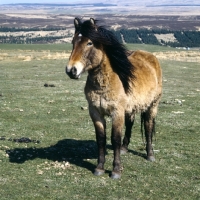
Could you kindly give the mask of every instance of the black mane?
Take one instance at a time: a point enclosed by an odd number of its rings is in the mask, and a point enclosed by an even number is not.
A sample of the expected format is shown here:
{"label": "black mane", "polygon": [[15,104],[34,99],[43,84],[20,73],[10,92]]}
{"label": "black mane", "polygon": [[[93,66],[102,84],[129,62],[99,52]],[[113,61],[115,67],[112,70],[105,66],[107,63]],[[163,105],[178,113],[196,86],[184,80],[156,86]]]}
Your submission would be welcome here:
{"label": "black mane", "polygon": [[134,73],[133,75],[134,68],[130,61],[128,60],[127,55],[127,50],[125,46],[119,42],[113,33],[102,26],[97,26],[96,23],[96,19],[93,24],[90,20],[88,20],[83,22],[83,23],[77,18],[79,22],[79,26],[77,27],[75,32],[81,33],[84,36],[88,38],[95,44],[95,43],[99,44],[99,43],[103,45],[105,52],[110,60],[111,66],[113,69],[118,75],[123,85],[125,92],[128,93],[130,92],[130,81],[134,79]]}

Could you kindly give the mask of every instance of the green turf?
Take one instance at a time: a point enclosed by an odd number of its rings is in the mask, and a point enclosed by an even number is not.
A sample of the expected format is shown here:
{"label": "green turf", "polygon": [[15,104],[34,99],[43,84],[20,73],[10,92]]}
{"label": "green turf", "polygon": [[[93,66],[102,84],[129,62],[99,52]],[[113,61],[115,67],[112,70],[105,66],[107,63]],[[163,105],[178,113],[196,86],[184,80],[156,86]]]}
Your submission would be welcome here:
{"label": "green turf", "polygon": [[[156,140],[154,144],[156,162],[152,163],[146,161],[143,157],[145,153],[142,142],[140,131],[140,119],[137,115],[132,138],[128,153],[122,156],[123,171],[121,180],[110,180],[109,175],[112,169],[113,154],[110,144],[110,119],[107,118],[108,127],[107,138],[106,173],[101,177],[95,177],[92,173],[96,164],[97,155],[94,128],[88,114],[88,110],[83,108],[88,107],[85,99],[83,90],[87,74],[84,74],[79,81],[71,80],[65,75],[65,66],[68,60],[47,60],[34,60],[27,62],[18,60],[14,61],[0,61],[0,170],[0,200],[8,200],[57,199],[109,199],[113,200],[120,199],[136,199],[140,200],[153,199],[170,199],[190,200],[200,199],[200,150],[199,146],[200,138],[200,67],[199,63],[180,62],[166,60],[161,62],[163,73],[163,96],[159,108],[157,119]],[[12,54],[22,54],[21,50],[31,50],[33,54],[41,50],[47,50],[57,52],[71,49],[71,45],[1,45],[0,49],[8,51]],[[144,45],[129,45],[130,50],[142,48],[149,51],[165,51],[166,48]],[[28,138],[33,142],[27,143],[14,142],[23,137]],[[45,83],[56,87],[44,87]]]}

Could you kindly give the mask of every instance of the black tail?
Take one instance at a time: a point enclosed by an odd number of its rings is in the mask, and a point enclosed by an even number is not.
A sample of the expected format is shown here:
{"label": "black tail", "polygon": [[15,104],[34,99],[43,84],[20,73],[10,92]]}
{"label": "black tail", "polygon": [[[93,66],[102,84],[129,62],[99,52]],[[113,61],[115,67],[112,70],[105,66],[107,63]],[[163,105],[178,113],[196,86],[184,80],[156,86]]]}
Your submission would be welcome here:
{"label": "black tail", "polygon": [[144,140],[144,113],[141,113],[141,129],[142,141],[145,146],[146,142]]}

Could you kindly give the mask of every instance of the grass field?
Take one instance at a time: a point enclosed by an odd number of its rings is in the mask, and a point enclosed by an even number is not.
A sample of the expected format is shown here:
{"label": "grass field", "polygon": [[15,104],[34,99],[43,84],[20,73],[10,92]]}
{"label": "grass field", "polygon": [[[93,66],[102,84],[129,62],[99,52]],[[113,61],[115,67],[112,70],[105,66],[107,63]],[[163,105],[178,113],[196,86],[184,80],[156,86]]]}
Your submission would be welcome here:
{"label": "grass field", "polygon": [[[112,169],[112,161],[113,157],[110,142],[110,134],[108,129],[107,139],[106,172],[102,177],[95,177],[92,173],[95,167],[97,156],[94,128],[88,114],[87,103],[84,96],[83,89],[87,74],[77,81],[71,80],[65,75],[65,66],[68,60],[63,57],[56,58],[36,57],[45,52],[53,54],[71,50],[71,45],[0,45],[0,54],[9,56],[12,58],[0,60],[0,194],[0,200],[24,200],[85,199],[109,199],[114,200],[121,199],[125,200],[134,199],[143,200],[150,199],[154,200],[167,199],[193,200],[200,199],[200,149],[199,145],[200,139],[200,64],[196,62],[181,62],[166,60],[160,60],[163,71],[163,96],[159,108],[157,119],[156,139],[154,143],[156,162],[152,163],[147,162],[143,157],[145,153],[140,132],[140,119],[138,114],[134,127],[132,139],[128,153],[122,156],[123,171],[121,180],[110,180],[109,175]],[[129,49],[146,49],[153,52],[170,50],[168,48],[143,45],[129,45]],[[29,54],[33,58],[28,61],[21,59],[11,59],[19,54]],[[110,130],[110,121],[108,117],[107,122]]]}

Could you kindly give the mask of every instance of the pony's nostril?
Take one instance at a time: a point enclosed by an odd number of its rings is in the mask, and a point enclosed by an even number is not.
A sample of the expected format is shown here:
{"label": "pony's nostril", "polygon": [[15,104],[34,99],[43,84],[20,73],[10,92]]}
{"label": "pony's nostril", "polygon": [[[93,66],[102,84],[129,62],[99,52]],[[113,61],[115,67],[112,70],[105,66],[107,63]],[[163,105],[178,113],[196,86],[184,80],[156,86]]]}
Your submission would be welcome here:
{"label": "pony's nostril", "polygon": [[74,67],[72,67],[71,71],[72,75],[76,76],[77,74],[77,69]]}
{"label": "pony's nostril", "polygon": [[78,71],[76,67],[73,66],[71,69],[67,69],[66,67],[66,72],[68,76],[72,79],[76,79],[80,78],[80,74],[79,76],[77,75]]}

